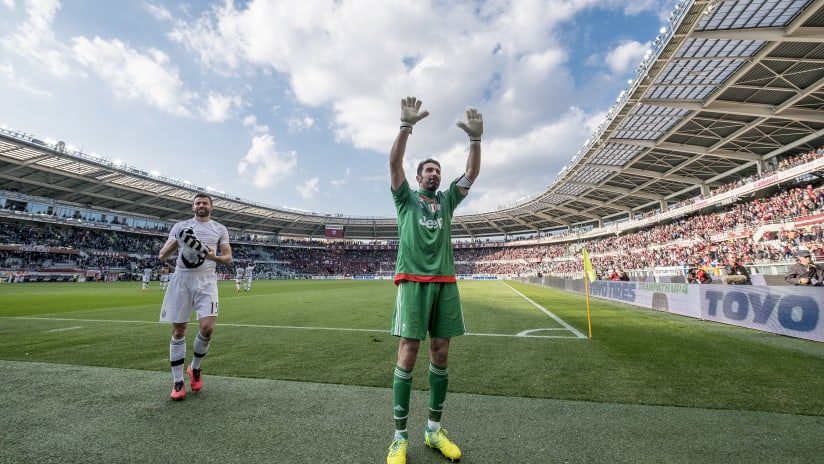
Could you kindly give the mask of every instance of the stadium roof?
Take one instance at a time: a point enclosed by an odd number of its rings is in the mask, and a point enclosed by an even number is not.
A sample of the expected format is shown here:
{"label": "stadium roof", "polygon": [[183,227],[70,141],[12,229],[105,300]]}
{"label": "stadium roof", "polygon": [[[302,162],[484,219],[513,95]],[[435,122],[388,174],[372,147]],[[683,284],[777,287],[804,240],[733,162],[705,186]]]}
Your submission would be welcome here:
{"label": "stadium roof", "polygon": [[[630,87],[622,92],[599,128],[545,190],[517,204],[484,213],[459,215],[452,220],[454,238],[498,237],[548,232],[619,220],[695,198],[719,186],[759,173],[776,156],[807,152],[824,146],[824,0],[682,0],[670,16],[669,28],[658,37],[640,65]],[[344,238],[355,240],[390,240],[398,238],[395,217],[353,217],[334,214],[318,214],[273,207],[227,195],[81,153],[67,151],[61,141],[53,146],[19,133],[0,131],[0,189],[81,205],[87,205],[175,222],[190,204],[195,191],[206,191],[213,196],[222,222],[233,231],[287,237],[323,237],[326,224],[344,226]]]}

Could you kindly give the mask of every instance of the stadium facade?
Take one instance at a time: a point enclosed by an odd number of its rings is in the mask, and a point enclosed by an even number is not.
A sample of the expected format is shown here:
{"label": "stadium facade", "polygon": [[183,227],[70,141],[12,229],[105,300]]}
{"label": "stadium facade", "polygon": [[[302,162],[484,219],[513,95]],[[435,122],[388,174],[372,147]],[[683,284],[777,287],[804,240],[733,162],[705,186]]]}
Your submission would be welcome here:
{"label": "stadium facade", "polygon": [[[608,116],[547,188],[518,203],[483,213],[458,215],[453,222],[453,236],[461,241],[491,238],[574,236],[578,238],[629,230],[690,212],[731,201],[712,194],[723,186],[737,183],[744,179],[759,179],[776,168],[776,159],[812,151],[824,146],[824,0],[694,1],[680,1],[637,69],[635,77],[608,111]],[[4,129],[0,133],[0,206],[8,210],[46,203],[44,214],[71,211],[81,217],[91,215],[125,227],[152,228],[173,223],[189,204],[195,192],[205,191],[213,196],[222,221],[236,234],[247,236],[319,240],[335,229],[335,238],[359,241],[395,241],[397,232],[395,217],[351,217],[330,213],[309,213],[238,198],[66,148],[65,142],[47,143],[26,132]],[[812,166],[798,175],[817,175],[818,166]]]}

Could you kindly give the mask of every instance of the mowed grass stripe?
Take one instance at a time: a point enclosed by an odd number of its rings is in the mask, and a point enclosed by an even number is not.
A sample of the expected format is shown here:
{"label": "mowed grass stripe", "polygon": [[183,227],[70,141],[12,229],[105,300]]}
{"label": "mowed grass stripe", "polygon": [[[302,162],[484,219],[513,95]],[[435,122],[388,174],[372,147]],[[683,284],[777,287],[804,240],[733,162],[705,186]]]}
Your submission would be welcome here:
{"label": "mowed grass stripe", "polygon": [[[699,321],[595,299],[591,300],[593,339],[573,342],[549,336],[570,332],[527,300],[533,301],[581,332],[587,327],[585,297],[517,282],[461,282],[460,286],[468,330],[474,334],[541,334],[544,338],[505,336],[467,336],[454,338],[449,360],[450,391],[475,394],[591,401],[596,402],[760,411],[824,416],[824,375],[824,344]],[[234,282],[222,282],[219,324],[203,368],[208,375],[382,387],[389,386],[397,352],[397,339],[388,334],[396,287],[389,281],[255,281],[251,293],[234,293]],[[142,293],[138,283],[121,284],[31,284],[0,286],[0,359],[85,366],[114,367],[168,373],[169,329],[156,321],[164,292],[154,289]],[[423,349],[414,372],[413,388],[426,391],[426,355]],[[338,327],[356,330],[312,330],[256,329],[262,325],[290,327]],[[69,321],[10,319],[16,317],[41,317],[46,314]],[[75,316],[114,323],[77,322]],[[45,330],[79,326],[83,328],[50,333]]]}
{"label": "mowed grass stripe", "polygon": [[[170,402],[168,373],[55,364],[0,361],[4,379],[0,386],[4,406],[0,427],[3,437],[0,462],[35,464],[61,462],[92,464],[117,462],[152,463],[185,462],[195,456],[202,463],[245,462],[271,462],[297,464],[326,462],[357,463],[384,462],[392,432],[391,389],[206,375],[204,389],[180,402]],[[824,423],[820,418],[760,412],[719,410],[461,394],[449,393],[442,423],[463,450],[462,463],[565,463],[807,463],[820,461]],[[411,400],[409,461],[418,464],[444,464],[444,457],[423,445],[421,433],[426,421],[428,391],[413,391]]]}
{"label": "mowed grass stripe", "polygon": [[[394,297],[395,285],[388,281],[342,281],[316,281],[312,282],[296,281],[255,281],[252,292],[235,292],[232,283],[223,281],[221,285],[220,313],[216,324],[225,327],[253,327],[277,329],[355,331],[383,333],[388,331]],[[582,334],[533,301],[502,282],[460,282],[468,328],[477,327],[485,331],[468,330],[468,336],[553,338],[585,338]],[[37,314],[39,318],[93,322],[116,320],[126,323],[156,322],[163,294],[158,288],[148,292],[133,292],[139,288],[129,283],[122,284],[72,284],[77,285],[90,285],[82,295],[91,307],[70,305],[71,311],[61,305],[59,312]],[[104,292],[108,301],[111,293],[118,294],[115,300],[124,303],[114,308],[106,306],[96,307],[93,300],[100,292]],[[157,304],[137,305],[122,296],[123,291],[137,299],[155,299]],[[501,296],[502,288],[509,288],[518,296],[514,298]],[[540,331],[571,331],[566,335],[541,335]],[[388,300],[377,301],[374,288],[379,288]],[[555,321],[548,326],[546,318],[535,311],[536,307]],[[141,319],[119,319],[125,315],[139,315]],[[373,327],[351,327],[364,321]],[[323,325],[335,321],[342,325]],[[41,308],[48,306],[40,298]],[[488,314],[485,308],[496,308]],[[70,297],[74,287],[64,297]],[[75,317],[92,315],[101,317]],[[25,299],[20,305],[27,306]],[[324,290],[316,291],[319,285]],[[505,313],[505,318],[496,317]],[[287,324],[301,322],[306,324]]]}

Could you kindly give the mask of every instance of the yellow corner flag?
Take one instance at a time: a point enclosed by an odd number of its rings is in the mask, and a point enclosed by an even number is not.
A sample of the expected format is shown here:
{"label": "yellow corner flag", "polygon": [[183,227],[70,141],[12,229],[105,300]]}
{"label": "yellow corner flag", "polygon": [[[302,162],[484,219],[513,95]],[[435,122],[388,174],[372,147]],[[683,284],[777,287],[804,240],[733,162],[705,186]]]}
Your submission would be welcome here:
{"label": "yellow corner flag", "polygon": [[589,282],[596,281],[596,274],[593,268],[586,248],[582,248],[583,257],[585,274],[589,281]]}
{"label": "yellow corner flag", "polygon": [[583,259],[584,263],[584,275],[586,299],[589,338],[592,339],[592,334],[589,299],[589,283],[596,280],[596,274],[593,268],[586,248],[582,248]]}

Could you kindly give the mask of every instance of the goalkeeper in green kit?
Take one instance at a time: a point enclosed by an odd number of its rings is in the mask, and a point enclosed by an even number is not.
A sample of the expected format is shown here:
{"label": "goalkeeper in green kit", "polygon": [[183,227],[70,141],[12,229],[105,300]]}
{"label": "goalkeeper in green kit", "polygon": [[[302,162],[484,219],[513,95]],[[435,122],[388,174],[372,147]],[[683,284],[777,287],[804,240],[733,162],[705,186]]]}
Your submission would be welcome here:
{"label": "goalkeeper in green kit", "polygon": [[441,181],[441,163],[428,158],[417,165],[418,190],[413,190],[407,181],[403,166],[406,145],[415,124],[430,114],[421,110],[422,103],[413,96],[401,100],[401,126],[390,153],[391,189],[397,212],[399,241],[395,278],[397,289],[392,334],[400,339],[393,383],[393,414],[396,431],[387,458],[387,464],[405,464],[408,439],[407,425],[413,370],[421,342],[430,334],[428,376],[430,391],[428,423],[424,431],[424,443],[453,461],[461,458],[461,450],[448,437],[440,423],[448,382],[447,360],[451,337],[464,334],[465,328],[455,273],[451,236],[452,212],[465,197],[479,173],[481,153],[480,142],[483,129],[482,114],[470,107],[465,111],[465,120],[456,124],[469,135],[470,141],[465,173],[450,183],[446,191],[438,191]]}

